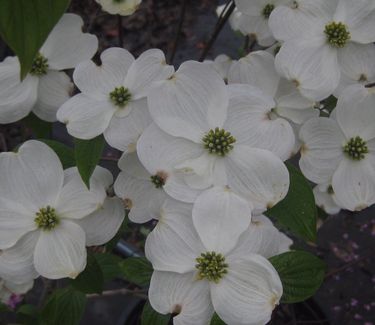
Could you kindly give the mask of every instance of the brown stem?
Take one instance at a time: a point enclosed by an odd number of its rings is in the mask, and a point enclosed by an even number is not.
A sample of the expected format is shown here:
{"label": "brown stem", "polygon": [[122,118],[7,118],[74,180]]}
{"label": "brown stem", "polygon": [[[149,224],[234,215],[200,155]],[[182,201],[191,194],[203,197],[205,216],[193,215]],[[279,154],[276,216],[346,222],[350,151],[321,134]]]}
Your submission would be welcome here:
{"label": "brown stem", "polygon": [[365,85],[366,88],[370,88],[375,87],[375,82],[373,83],[372,83]]}
{"label": "brown stem", "polygon": [[[205,47],[199,59],[200,63],[204,61],[208,53],[212,47],[221,31],[229,18],[233,12],[235,8],[236,7],[234,2],[230,1],[231,4],[222,17],[222,18],[219,17],[218,23],[217,23],[214,31],[209,41]],[[225,8],[223,11],[224,12]]]}
{"label": "brown stem", "polygon": [[122,22],[123,22],[122,16],[121,15],[117,15],[117,19],[118,33],[118,39],[119,47],[122,48],[123,48],[124,31]]}
{"label": "brown stem", "polygon": [[120,289],[110,290],[104,291],[100,294],[87,294],[86,297],[89,298],[96,298],[109,296],[120,295],[131,295],[142,298],[147,299],[147,297],[146,290],[131,290],[124,288]]}
{"label": "brown stem", "polygon": [[187,0],[183,0],[182,2],[179,19],[176,33],[174,41],[172,47],[171,53],[169,59],[169,64],[173,64],[173,63],[175,56],[182,31],[183,23],[184,23],[186,10],[187,4]]}

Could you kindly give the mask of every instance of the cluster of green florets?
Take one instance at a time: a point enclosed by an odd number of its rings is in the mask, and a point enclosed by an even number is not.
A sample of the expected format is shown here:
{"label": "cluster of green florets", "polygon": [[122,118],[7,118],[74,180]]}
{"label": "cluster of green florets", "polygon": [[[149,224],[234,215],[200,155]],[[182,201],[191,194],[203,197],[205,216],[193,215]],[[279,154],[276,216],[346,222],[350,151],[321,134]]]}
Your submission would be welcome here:
{"label": "cluster of green florets", "polygon": [[219,128],[215,128],[214,130],[211,129],[203,138],[204,147],[212,154],[216,154],[220,156],[224,156],[228,153],[233,149],[233,144],[237,141],[231,134],[231,133]]}
{"label": "cluster of green florets", "polygon": [[38,228],[42,230],[51,230],[55,228],[59,223],[59,219],[54,208],[51,208],[50,206],[46,206],[48,207],[42,208],[36,213],[36,217],[34,220]]}
{"label": "cluster of green florets", "polygon": [[346,45],[347,41],[350,40],[351,36],[349,31],[347,30],[347,26],[344,24],[340,22],[336,23],[337,22],[331,22],[325,26],[325,32],[327,39],[327,40],[331,45],[335,47],[342,48]]}
{"label": "cluster of green florets", "polygon": [[151,178],[151,182],[155,185],[156,188],[161,188],[165,185],[165,181],[164,178],[157,174],[155,175],[153,175],[149,178]]}
{"label": "cluster of green florets", "polygon": [[267,19],[269,18],[271,14],[275,7],[275,5],[273,4],[268,4],[263,8],[262,13],[262,15]]}
{"label": "cluster of green florets", "polygon": [[131,99],[131,94],[128,89],[122,86],[120,87],[116,87],[109,95],[112,102],[117,106],[121,107],[125,107]]}
{"label": "cluster of green florets", "polygon": [[41,76],[46,74],[49,67],[47,58],[45,58],[42,54],[38,53],[33,62],[31,70],[30,69],[30,74],[36,76]]}
{"label": "cluster of green florets", "polygon": [[214,252],[205,252],[207,253],[202,253],[200,257],[196,258],[197,263],[195,266],[198,270],[198,277],[200,280],[205,279],[218,283],[227,272],[228,265],[225,261],[225,257],[221,254],[218,254]]}
{"label": "cluster of green florets", "polygon": [[368,152],[368,149],[367,144],[363,139],[358,136],[350,139],[346,145],[344,146],[343,150],[348,156],[354,160],[361,160],[365,158],[365,154],[369,153]]}

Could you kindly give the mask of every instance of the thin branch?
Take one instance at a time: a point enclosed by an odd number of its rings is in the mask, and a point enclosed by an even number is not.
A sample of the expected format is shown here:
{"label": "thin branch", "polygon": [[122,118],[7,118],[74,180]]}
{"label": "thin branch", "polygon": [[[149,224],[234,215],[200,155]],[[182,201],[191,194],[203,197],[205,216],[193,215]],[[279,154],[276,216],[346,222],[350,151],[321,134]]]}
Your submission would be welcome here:
{"label": "thin branch", "polygon": [[187,0],[182,0],[182,2],[179,19],[176,33],[172,48],[170,57],[169,58],[169,64],[173,64],[174,59],[177,49],[181,34],[182,33],[182,29],[185,18],[187,4]]}
{"label": "thin branch", "polygon": [[52,280],[46,279],[47,278],[42,278],[43,282],[43,289],[41,294],[39,298],[38,305],[39,307],[43,307],[43,306],[48,295],[49,295],[53,288],[53,284]]}
{"label": "thin branch", "polygon": [[373,83],[372,83],[365,85],[366,88],[370,88],[375,87],[375,82]]}
{"label": "thin branch", "polygon": [[118,33],[118,39],[119,47],[122,48],[123,48],[124,30],[122,22],[123,22],[123,17],[121,15],[117,15],[117,19]]}
{"label": "thin branch", "polygon": [[222,18],[219,17],[218,23],[217,23],[214,31],[209,41],[205,47],[199,59],[200,63],[204,61],[208,53],[212,47],[223,28],[236,7],[234,2],[232,0],[231,3],[229,7],[226,11]]}
{"label": "thin branch", "polygon": [[146,292],[148,291],[144,290],[132,290],[124,288],[120,289],[110,290],[104,291],[100,294],[87,294],[86,297],[89,298],[95,298],[112,296],[119,295],[131,295],[142,298],[146,299],[148,298]]}
{"label": "thin branch", "polygon": [[105,157],[101,157],[100,160],[105,161],[118,162],[119,158],[114,157],[110,157],[106,156]]}

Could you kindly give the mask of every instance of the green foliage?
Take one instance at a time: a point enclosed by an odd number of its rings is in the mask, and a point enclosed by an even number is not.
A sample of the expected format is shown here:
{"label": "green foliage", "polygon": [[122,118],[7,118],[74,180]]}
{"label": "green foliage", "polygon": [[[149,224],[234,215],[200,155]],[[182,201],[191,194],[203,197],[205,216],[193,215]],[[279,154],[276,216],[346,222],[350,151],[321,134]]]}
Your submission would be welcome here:
{"label": "green foliage", "polygon": [[226,325],[226,323],[220,319],[220,317],[215,313],[212,318],[210,324],[211,325]]}
{"label": "green foliage", "polygon": [[106,282],[118,277],[122,276],[122,271],[119,265],[123,260],[119,257],[112,254],[106,253],[95,253],[93,254],[102,271],[104,279],[104,282]]}
{"label": "green foliage", "polygon": [[42,321],[41,324],[46,325],[79,325],[82,316],[85,309],[86,303],[86,297],[84,293],[78,291],[71,287],[56,290],[51,296],[50,296],[41,312],[41,317]]}
{"label": "green foliage", "polygon": [[290,185],[288,194],[283,200],[266,212],[266,215],[273,217],[282,225],[298,236],[308,241],[316,241],[317,217],[317,211],[314,197],[311,186],[303,175],[296,168],[289,164],[286,164],[290,174]]}
{"label": "green foliage", "polygon": [[20,306],[17,310],[17,319],[20,323],[28,325],[32,325],[41,324],[38,320],[39,314],[39,312],[36,306],[28,304],[25,304]]}
{"label": "green foliage", "polygon": [[23,79],[31,69],[33,61],[49,34],[69,5],[70,0],[0,0],[0,34],[3,39],[19,58],[21,65],[21,78]]}
{"label": "green foliage", "polygon": [[9,307],[6,305],[0,302],[0,313],[6,312],[10,311]]}
{"label": "green foliage", "polygon": [[40,119],[34,114],[31,112],[29,115],[22,120],[26,126],[32,130],[35,137],[40,138],[45,138],[47,139],[51,137],[52,131],[52,123],[47,122]]}
{"label": "green foliage", "polygon": [[125,278],[127,280],[142,287],[143,286],[148,286],[150,282],[153,271],[152,265],[146,258],[142,257],[132,257],[125,260],[120,263],[120,267]]}
{"label": "green foliage", "polygon": [[285,303],[294,303],[303,301],[314,295],[321,285],[324,279],[326,267],[325,263],[315,256],[307,252],[301,251],[290,251],[270,258],[270,261],[278,272],[283,285],[283,295],[281,301]]}
{"label": "green foliage", "polygon": [[71,281],[71,285],[76,289],[82,292],[87,294],[94,293],[101,293],[103,289],[104,281],[104,276],[101,267],[96,258],[93,254],[89,253],[87,257],[87,264],[85,270],[79,274],[77,278]]}
{"label": "green foliage", "polygon": [[168,325],[170,320],[171,316],[170,314],[166,315],[163,315],[156,312],[152,307],[148,301],[147,302],[143,309],[141,321],[141,325]]}
{"label": "green foliage", "polygon": [[78,169],[82,179],[88,188],[90,187],[89,182],[91,176],[95,168],[98,164],[100,160],[105,144],[104,137],[101,135],[93,139],[89,140],[74,139],[75,147],[75,158]]}
{"label": "green foliage", "polygon": [[69,167],[73,167],[76,165],[74,151],[73,149],[57,141],[46,139],[38,139],[38,141],[40,141],[46,144],[52,149],[53,149],[59,158],[61,162],[64,169],[71,168]]}
{"label": "green foliage", "polygon": [[326,110],[330,113],[329,114],[333,111],[337,104],[337,98],[334,96],[332,95],[329,97],[323,102],[324,108]]}

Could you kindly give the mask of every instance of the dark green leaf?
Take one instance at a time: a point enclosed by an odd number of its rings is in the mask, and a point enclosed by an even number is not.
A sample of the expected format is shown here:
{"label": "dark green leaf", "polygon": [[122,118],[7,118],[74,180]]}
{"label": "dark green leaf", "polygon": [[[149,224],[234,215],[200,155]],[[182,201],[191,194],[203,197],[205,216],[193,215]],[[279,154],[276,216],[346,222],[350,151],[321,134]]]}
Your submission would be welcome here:
{"label": "dark green leaf", "polygon": [[69,167],[73,167],[76,165],[74,153],[74,150],[66,145],[56,141],[47,139],[38,139],[38,141],[40,141],[46,144],[52,149],[53,149],[59,158],[62,164],[64,169],[71,168]]}
{"label": "dark green leaf", "polygon": [[167,315],[163,315],[156,312],[152,307],[148,301],[147,301],[143,309],[141,321],[141,325],[166,325],[168,324],[171,317],[170,313]]}
{"label": "dark green leaf", "polygon": [[0,313],[7,312],[11,311],[9,307],[3,303],[0,302]]}
{"label": "dark green leaf", "polygon": [[31,129],[36,138],[44,138],[48,139],[51,137],[52,131],[52,123],[47,122],[40,119],[35,115],[31,112],[28,116],[23,119],[23,121],[27,127]]}
{"label": "dark green leaf", "polygon": [[87,140],[75,139],[75,158],[78,169],[82,179],[89,189],[89,181],[92,174],[95,168],[99,162],[105,145],[104,137],[101,135],[93,139]]}
{"label": "dark green leaf", "polygon": [[104,282],[108,281],[114,278],[122,276],[122,271],[119,265],[119,263],[123,261],[121,258],[115,255],[108,253],[95,253],[94,255],[103,272]]}
{"label": "dark green leaf", "polygon": [[128,258],[120,263],[120,267],[125,278],[127,280],[132,283],[136,284],[140,286],[148,286],[150,282],[153,270],[151,263],[147,259],[143,257],[132,257]]}
{"label": "dark green leaf", "polygon": [[34,59],[49,34],[69,5],[70,0],[0,0],[0,34],[3,39],[15,53],[19,58],[21,65],[21,76],[22,80],[30,70]]}
{"label": "dark green leaf", "polygon": [[93,254],[89,253],[87,257],[87,264],[85,270],[81,273],[79,275],[76,279],[72,280],[71,281],[72,286],[76,289],[82,292],[87,294],[92,293],[101,293],[103,289],[104,279],[103,273],[99,263],[97,262],[96,258]]}
{"label": "dark green leaf", "polygon": [[308,241],[316,241],[317,217],[317,211],[314,196],[310,185],[306,179],[294,166],[287,164],[290,175],[290,185],[288,194],[283,200],[266,212],[266,215],[273,217],[282,225],[298,236],[299,236]]}
{"label": "dark green leaf", "polygon": [[210,324],[211,325],[226,325],[226,323],[221,320],[219,316],[215,313],[212,318]]}
{"label": "dark green leaf", "polygon": [[326,110],[330,113],[333,111],[337,104],[337,98],[334,96],[332,95],[329,97],[323,102],[324,108]]}
{"label": "dark green leaf", "polygon": [[54,292],[49,298],[47,302],[42,310],[41,317],[43,324],[50,325],[79,325],[82,316],[85,308],[86,302],[86,297],[84,293],[78,291],[71,287],[59,289]]}
{"label": "dark green leaf", "polygon": [[301,251],[293,251],[285,253],[270,258],[270,261],[278,272],[283,285],[283,295],[281,301],[285,303],[290,303],[301,302],[314,295],[315,293],[321,285],[324,279],[326,266],[325,263],[315,256],[307,252]]}
{"label": "dark green leaf", "polygon": [[35,325],[39,324],[38,318],[39,314],[38,308],[36,306],[28,304],[25,304],[20,306],[17,310],[17,320],[23,324],[30,325]]}

